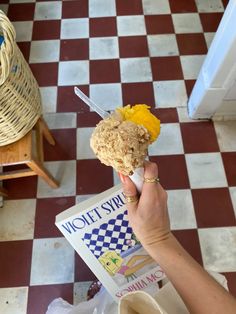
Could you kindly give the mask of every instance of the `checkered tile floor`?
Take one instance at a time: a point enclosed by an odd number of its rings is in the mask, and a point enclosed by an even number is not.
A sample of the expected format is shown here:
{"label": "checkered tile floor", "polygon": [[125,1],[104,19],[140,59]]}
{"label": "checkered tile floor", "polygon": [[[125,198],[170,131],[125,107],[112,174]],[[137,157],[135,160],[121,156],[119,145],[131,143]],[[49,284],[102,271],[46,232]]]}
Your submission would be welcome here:
{"label": "checkered tile floor", "polygon": [[186,102],[227,3],[219,0],[130,0],[96,0],[60,1],[0,0],[0,8],[6,12],[17,30],[17,40],[39,83],[42,96],[45,117],[57,142],[56,148],[45,143],[46,167],[60,180],[61,186],[56,190],[51,189],[40,179],[33,177],[7,181],[4,184],[11,194],[0,211],[0,301],[1,314],[43,314],[51,300],[59,296],[71,302],[79,302],[84,296],[90,283],[95,277],[54,226],[55,215],[91,195],[101,192],[119,181],[111,168],[101,165],[89,148],[88,139],[99,118],[95,113],[89,112],[87,107],[73,95],[73,85],[77,85],[106,110],[111,110],[122,104],[148,103],[163,122],[160,139],[149,148],[150,159],[158,163],[162,185],[168,190],[171,224],[174,234],[193,257],[207,268],[224,273],[228,279],[231,292],[236,296],[236,230],[235,223],[236,201],[236,144],[235,140],[236,122],[212,122],[208,121],[194,122],[189,120],[186,111]]}

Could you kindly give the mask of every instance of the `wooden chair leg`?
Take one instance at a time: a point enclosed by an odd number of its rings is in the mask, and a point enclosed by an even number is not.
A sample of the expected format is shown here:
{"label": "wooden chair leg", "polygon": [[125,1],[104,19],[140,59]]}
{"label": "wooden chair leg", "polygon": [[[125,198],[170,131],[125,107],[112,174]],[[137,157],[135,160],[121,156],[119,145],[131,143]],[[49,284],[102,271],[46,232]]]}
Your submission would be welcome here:
{"label": "wooden chair leg", "polygon": [[45,121],[43,118],[44,117],[40,117],[39,121],[41,128],[42,131],[44,136],[49,143],[49,144],[54,145],[55,145],[55,141]]}
{"label": "wooden chair leg", "polygon": [[58,183],[44,166],[38,162],[34,160],[29,161],[27,164],[36,174],[40,176],[53,188],[57,188],[59,187],[59,183]]}
{"label": "wooden chair leg", "polygon": [[39,159],[40,163],[43,163],[44,159],[44,155],[43,142],[43,134],[42,127],[41,123],[37,123],[35,127],[36,133],[36,141],[37,157],[38,155],[37,159]]}
{"label": "wooden chair leg", "polygon": [[2,187],[0,187],[0,196],[7,197],[8,195],[7,190]]}

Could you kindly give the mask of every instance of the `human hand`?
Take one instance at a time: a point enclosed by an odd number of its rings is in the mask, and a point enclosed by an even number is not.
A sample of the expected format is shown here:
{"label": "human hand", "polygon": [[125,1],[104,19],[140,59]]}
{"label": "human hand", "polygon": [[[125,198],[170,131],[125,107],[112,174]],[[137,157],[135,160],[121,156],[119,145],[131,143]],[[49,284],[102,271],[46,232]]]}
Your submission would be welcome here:
{"label": "human hand", "polygon": [[[150,183],[144,182],[141,194],[137,202],[127,202],[128,216],[130,224],[132,227],[135,234],[147,251],[156,250],[156,246],[169,238],[171,234],[170,229],[170,225],[167,207],[167,193],[162,187],[160,183]],[[134,184],[129,177],[120,174],[120,178],[122,182],[125,195],[130,197],[137,196],[138,193]],[[158,169],[156,163],[145,162],[144,169],[144,178],[158,178]]]}

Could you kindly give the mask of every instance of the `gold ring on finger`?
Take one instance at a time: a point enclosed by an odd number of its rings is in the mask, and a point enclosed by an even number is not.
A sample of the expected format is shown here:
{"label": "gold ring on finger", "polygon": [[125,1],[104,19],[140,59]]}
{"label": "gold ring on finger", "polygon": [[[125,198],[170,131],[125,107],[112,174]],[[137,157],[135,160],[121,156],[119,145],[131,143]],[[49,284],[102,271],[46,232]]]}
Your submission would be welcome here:
{"label": "gold ring on finger", "polygon": [[160,181],[161,180],[157,177],[152,177],[154,178],[144,178],[144,182],[147,183],[159,183]]}
{"label": "gold ring on finger", "polygon": [[137,195],[133,196],[129,196],[125,195],[126,203],[136,203],[138,200],[139,199]]}

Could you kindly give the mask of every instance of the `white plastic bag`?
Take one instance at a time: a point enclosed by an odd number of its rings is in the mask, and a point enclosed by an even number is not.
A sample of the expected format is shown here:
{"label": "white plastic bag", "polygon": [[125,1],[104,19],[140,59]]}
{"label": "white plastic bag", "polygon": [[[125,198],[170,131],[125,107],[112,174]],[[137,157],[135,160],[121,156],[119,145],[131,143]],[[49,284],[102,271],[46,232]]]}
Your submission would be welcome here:
{"label": "white plastic bag", "polygon": [[112,314],[110,313],[115,314],[117,313],[117,308],[118,308],[117,304],[107,292],[105,289],[101,289],[101,291],[92,299],[91,300],[82,302],[75,306],[71,305],[67,302],[62,299],[63,298],[58,298],[52,301],[49,305],[46,314]]}

